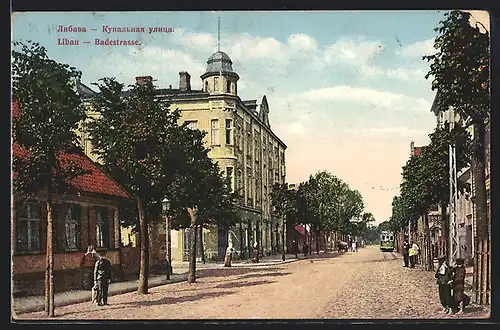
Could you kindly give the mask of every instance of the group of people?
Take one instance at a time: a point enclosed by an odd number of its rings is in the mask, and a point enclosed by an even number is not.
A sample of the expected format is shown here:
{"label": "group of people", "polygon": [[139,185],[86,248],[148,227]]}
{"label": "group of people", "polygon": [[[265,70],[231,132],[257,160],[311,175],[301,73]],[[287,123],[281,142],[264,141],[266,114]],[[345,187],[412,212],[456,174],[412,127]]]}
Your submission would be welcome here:
{"label": "group of people", "polygon": [[[463,258],[456,259],[454,266],[449,266],[444,255],[438,256],[438,268],[435,274],[437,282],[440,301],[444,309],[444,312],[448,314],[463,313],[463,309],[470,303],[470,299],[464,292],[464,285],[466,272]],[[414,242],[409,243],[406,239],[403,248],[404,267],[415,268],[416,259],[420,252],[418,245]]]}
{"label": "group of people", "polygon": [[419,246],[415,242],[411,242],[411,243],[407,240],[406,239],[403,245],[403,251],[404,267],[407,267],[414,268],[416,263],[416,259],[418,256],[420,252],[420,250]]}
{"label": "group of people", "polygon": [[439,264],[435,276],[437,282],[440,301],[444,309],[443,312],[449,314],[462,314],[464,309],[470,302],[470,298],[465,294],[464,289],[466,271],[463,258],[457,258],[454,266],[449,266],[444,255],[438,257]]}

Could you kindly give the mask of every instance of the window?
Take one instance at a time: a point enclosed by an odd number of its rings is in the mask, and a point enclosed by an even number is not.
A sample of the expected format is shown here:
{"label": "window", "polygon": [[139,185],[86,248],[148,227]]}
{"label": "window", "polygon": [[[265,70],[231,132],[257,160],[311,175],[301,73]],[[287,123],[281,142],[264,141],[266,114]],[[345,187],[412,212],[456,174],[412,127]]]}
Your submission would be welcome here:
{"label": "window", "polygon": [[214,92],[217,92],[218,91],[218,87],[219,77],[214,77]]}
{"label": "window", "polygon": [[187,123],[187,128],[194,130],[198,129],[198,121],[194,120],[192,121],[185,121],[186,125]]}
{"label": "window", "polygon": [[108,216],[109,214],[107,208],[96,208],[95,212],[96,218],[95,227],[96,225],[96,243],[97,247],[108,248],[109,242],[109,220]]}
{"label": "window", "polygon": [[225,122],[225,143],[227,144],[231,144],[232,140],[231,142],[232,123],[232,120],[230,119],[226,119]]}
{"label": "window", "polygon": [[65,244],[66,250],[78,250],[79,242],[79,234],[80,210],[80,206],[75,204],[71,204],[67,210],[65,221]]}
{"label": "window", "polygon": [[205,92],[208,92],[208,81],[205,81]]}
{"label": "window", "polygon": [[219,145],[219,123],[218,119],[214,119],[212,120],[211,121],[211,144],[214,145]]}
{"label": "window", "polygon": [[226,83],[226,92],[229,93],[230,93],[231,89],[231,82],[228,80]]}
{"label": "window", "polygon": [[39,251],[40,249],[40,220],[41,208],[39,203],[35,202],[28,202],[21,205],[17,213],[17,249],[22,252]]}
{"label": "window", "polygon": [[232,192],[233,190],[234,192],[233,185],[233,168],[231,167],[226,167],[226,178],[228,182],[229,186]]}
{"label": "window", "polygon": [[234,83],[234,94],[237,94],[237,85],[238,84]]}

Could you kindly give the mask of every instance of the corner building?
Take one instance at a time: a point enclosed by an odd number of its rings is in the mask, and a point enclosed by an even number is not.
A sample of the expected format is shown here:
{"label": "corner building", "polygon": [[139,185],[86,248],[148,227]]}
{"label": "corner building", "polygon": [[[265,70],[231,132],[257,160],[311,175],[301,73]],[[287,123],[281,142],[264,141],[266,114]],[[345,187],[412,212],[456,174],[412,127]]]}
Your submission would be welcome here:
{"label": "corner building", "polygon": [[[206,131],[205,146],[210,149],[209,155],[230,180],[232,189],[240,195],[238,202],[239,214],[239,223],[233,228],[216,228],[204,229],[203,242],[205,256],[209,261],[223,258],[227,246],[231,243],[239,259],[248,257],[254,243],[258,241],[262,254],[269,255],[281,251],[281,221],[273,216],[270,194],[274,183],[284,183],[286,174],[285,157],[286,146],[272,130],[269,121],[269,107],[266,96],[258,99],[245,101],[241,100],[237,93],[239,77],[237,73],[233,71],[231,58],[223,52],[219,51],[208,58],[206,72],[201,75],[202,90],[192,90],[189,72],[179,72],[179,88],[158,89],[158,96],[171,104],[171,109],[179,109],[181,113],[181,122],[187,122],[190,128]],[[178,235],[177,248],[172,245],[172,256],[174,260],[186,259],[188,255],[189,239],[188,229],[177,233],[172,232],[172,236]],[[138,82],[152,77],[136,77]],[[158,228],[160,236],[162,230]]]}

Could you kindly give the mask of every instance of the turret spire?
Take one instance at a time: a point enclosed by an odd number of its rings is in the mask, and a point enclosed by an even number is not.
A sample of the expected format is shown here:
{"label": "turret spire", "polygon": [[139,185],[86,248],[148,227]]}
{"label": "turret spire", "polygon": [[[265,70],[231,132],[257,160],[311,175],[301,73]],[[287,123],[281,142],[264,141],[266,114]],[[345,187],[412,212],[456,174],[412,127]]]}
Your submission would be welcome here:
{"label": "turret spire", "polygon": [[217,47],[217,51],[220,51],[220,15],[218,18],[218,32]]}

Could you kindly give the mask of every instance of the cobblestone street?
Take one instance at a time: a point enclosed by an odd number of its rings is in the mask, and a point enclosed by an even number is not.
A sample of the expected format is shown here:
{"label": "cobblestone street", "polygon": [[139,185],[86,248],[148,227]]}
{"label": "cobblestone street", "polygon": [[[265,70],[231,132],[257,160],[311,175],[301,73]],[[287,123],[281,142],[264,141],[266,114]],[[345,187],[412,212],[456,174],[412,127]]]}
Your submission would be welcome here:
{"label": "cobblestone street", "polygon": [[[193,284],[181,283],[165,285],[150,289],[150,294],[144,296],[130,293],[110,297],[110,306],[98,307],[88,302],[57,308],[56,319],[257,319],[316,319],[351,319],[355,318],[370,319],[459,318],[483,318],[488,316],[488,311],[480,307],[470,306],[463,315],[448,316],[442,313],[433,274],[419,269],[403,268],[400,256],[395,253],[381,253],[377,246],[369,246],[356,253],[351,252],[336,256],[329,254],[312,255],[309,259],[288,264],[256,267],[242,267],[199,270],[197,282]],[[18,315],[17,319],[35,319],[46,318],[43,312]]]}

